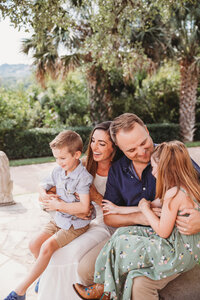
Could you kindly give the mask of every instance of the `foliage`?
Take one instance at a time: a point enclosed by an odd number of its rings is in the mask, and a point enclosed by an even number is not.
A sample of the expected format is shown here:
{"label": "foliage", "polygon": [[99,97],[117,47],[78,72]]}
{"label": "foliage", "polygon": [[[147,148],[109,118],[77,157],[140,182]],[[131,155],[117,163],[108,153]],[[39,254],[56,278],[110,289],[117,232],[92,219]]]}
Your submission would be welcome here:
{"label": "foliage", "polygon": [[90,125],[90,120],[88,110],[89,101],[87,88],[84,76],[79,72],[69,73],[67,77],[64,81],[48,81],[47,87],[45,91],[40,90],[40,93],[36,97],[39,102],[41,107],[44,114],[44,117],[42,126],[47,127],[62,126],[75,126]]}
{"label": "foliage", "polygon": [[26,95],[26,93],[23,88],[24,87],[20,87],[16,90],[15,91],[11,90],[6,90],[4,87],[0,88],[0,128],[26,128],[28,124],[29,120],[28,112],[29,106]]}
{"label": "foliage", "polygon": [[11,128],[20,128],[22,129],[38,127],[49,127],[72,126],[83,126],[91,124],[88,109],[88,93],[84,75],[77,71],[76,73],[70,73],[66,79],[62,81],[57,81],[49,80],[46,91],[42,90],[40,86],[34,83],[25,88],[21,85],[12,88],[4,87],[0,88],[0,128],[10,129]]}
{"label": "foliage", "polygon": [[48,156],[53,155],[49,146],[49,142],[61,131],[65,129],[69,129],[78,132],[81,136],[85,145],[84,152],[86,149],[88,138],[92,128],[90,127],[67,127],[63,128],[39,128],[23,130],[10,129],[10,130],[6,129],[0,130],[0,150],[5,152],[9,159],[25,158],[38,157]]}
{"label": "foliage", "polygon": [[142,81],[141,86],[138,85],[135,96],[135,101],[133,106],[134,112],[140,116],[147,123],[167,123],[165,122],[174,123],[179,123],[179,87],[180,81],[178,68],[177,64],[164,64],[155,75],[148,77]]}
{"label": "foliage", "polygon": [[[43,157],[52,155],[51,150],[49,146],[49,142],[63,129],[70,129],[75,131],[79,133],[83,139],[84,145],[84,152],[87,146],[89,135],[93,127],[67,127],[65,128],[38,128],[26,130],[21,130],[9,129],[11,130],[0,129],[0,150],[5,152],[9,159],[29,158],[36,157]],[[172,140],[180,138],[179,133],[179,124],[147,124],[147,127],[155,143]],[[200,123],[197,124],[196,138],[200,141]]]}

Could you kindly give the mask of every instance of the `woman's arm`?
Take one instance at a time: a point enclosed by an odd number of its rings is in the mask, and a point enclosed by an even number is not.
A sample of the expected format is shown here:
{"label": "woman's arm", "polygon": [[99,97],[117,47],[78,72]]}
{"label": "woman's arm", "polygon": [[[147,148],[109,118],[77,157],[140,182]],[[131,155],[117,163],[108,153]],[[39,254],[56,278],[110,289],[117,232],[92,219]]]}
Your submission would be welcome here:
{"label": "woman's arm", "polygon": [[163,204],[160,218],[156,216],[150,207],[150,202],[143,198],[139,203],[139,207],[147,219],[150,225],[154,230],[160,237],[165,238],[169,237],[173,229],[175,224],[176,218],[180,204],[180,197],[178,193],[177,196],[172,199],[173,195],[167,192]]}
{"label": "woman's arm", "polygon": [[111,214],[128,214],[136,212],[140,212],[140,209],[136,206],[127,207],[123,206],[118,206],[111,202],[111,201],[103,199],[102,202],[102,207],[104,212],[104,216]]}
{"label": "woman's arm", "polygon": [[90,187],[90,200],[94,202],[100,206],[101,206],[102,202],[103,196],[99,193],[93,183]]}

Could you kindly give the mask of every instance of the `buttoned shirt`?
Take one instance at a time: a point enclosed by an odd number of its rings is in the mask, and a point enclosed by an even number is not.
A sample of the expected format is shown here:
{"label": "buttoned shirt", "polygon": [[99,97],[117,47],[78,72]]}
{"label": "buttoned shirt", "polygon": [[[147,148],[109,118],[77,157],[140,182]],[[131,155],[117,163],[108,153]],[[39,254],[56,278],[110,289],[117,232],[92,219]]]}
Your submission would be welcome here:
{"label": "buttoned shirt", "polygon": [[[46,190],[49,190],[51,187],[56,186],[56,192],[60,197],[63,201],[68,203],[79,202],[75,197],[74,193],[83,194],[89,194],[90,186],[93,180],[93,177],[80,162],[78,166],[71,172],[67,176],[64,169],[57,165],[53,170],[50,175],[43,180],[40,185]],[[54,216],[54,219],[58,227],[67,230],[73,225],[74,229],[82,228],[89,224],[91,220],[84,220],[70,214],[62,212],[57,211]],[[94,214],[92,219],[95,217]]]}
{"label": "buttoned shirt", "polygon": [[[115,204],[121,206],[137,206],[140,200],[144,198],[151,201],[155,199],[156,180],[152,173],[152,168],[150,162],[142,172],[141,180],[138,176],[134,168],[132,161],[130,160],[124,155],[124,156],[114,163],[109,170],[105,194],[103,198],[109,200]],[[200,175],[200,169],[198,165],[193,161],[192,161],[195,168]]]}

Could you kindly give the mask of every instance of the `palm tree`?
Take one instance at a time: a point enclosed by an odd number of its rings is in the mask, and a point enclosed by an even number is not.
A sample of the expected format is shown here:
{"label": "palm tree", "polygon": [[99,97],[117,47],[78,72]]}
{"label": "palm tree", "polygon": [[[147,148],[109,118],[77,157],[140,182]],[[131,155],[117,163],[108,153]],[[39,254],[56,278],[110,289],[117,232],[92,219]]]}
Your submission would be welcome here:
{"label": "palm tree", "polygon": [[38,38],[36,34],[33,34],[31,38],[27,39],[23,39],[22,43],[21,50],[23,53],[28,55],[31,52],[33,60],[33,65],[37,66],[36,67],[36,78],[43,88],[45,88],[45,83],[46,75],[49,74],[52,78],[56,79],[59,75],[60,65],[58,51],[58,44],[54,43],[52,43],[52,40],[51,35],[50,37],[46,31],[45,33],[45,38],[44,38],[42,43],[38,41]]}
{"label": "palm tree", "polygon": [[181,83],[180,90],[180,117],[179,121],[181,134],[184,141],[193,141],[193,139],[195,128],[195,109],[197,98],[197,90],[199,74],[200,58],[200,4],[198,0],[194,5],[189,4],[184,7],[175,9],[174,14],[170,21],[171,44],[175,51],[174,50],[175,55],[178,59],[180,66],[180,79]]}
{"label": "palm tree", "polygon": [[[28,55],[31,51],[34,61],[33,63],[36,67],[36,78],[43,88],[45,88],[45,83],[47,75],[54,79],[60,77],[65,78],[69,72],[84,65],[84,71],[86,75],[88,85],[90,105],[90,114],[91,120],[94,125],[110,118],[111,112],[111,93],[110,91],[111,87],[108,74],[103,69],[92,57],[91,52],[86,53],[82,50],[82,46],[86,37],[91,29],[86,24],[80,25],[70,29],[70,33],[66,30],[57,26],[56,26],[50,31],[45,31],[43,36],[42,43],[35,32],[30,39],[24,39],[22,43],[22,52]],[[59,55],[59,48],[61,44],[69,54]]]}
{"label": "palm tree", "polygon": [[175,6],[171,7],[170,16],[165,21],[157,7],[157,12],[148,17],[141,16],[141,23],[146,25],[140,27],[140,23],[139,20],[136,27],[132,24],[132,33],[131,40],[133,49],[135,44],[139,42],[144,52],[144,54],[154,62],[154,66],[158,67],[160,63],[162,63],[163,59],[174,59],[178,61],[180,66],[180,90],[179,113],[179,119],[180,131],[183,141],[193,141],[195,126],[195,112],[196,98],[198,82],[200,61],[200,4],[198,0],[193,4],[188,4],[184,6],[179,6],[175,4]]}

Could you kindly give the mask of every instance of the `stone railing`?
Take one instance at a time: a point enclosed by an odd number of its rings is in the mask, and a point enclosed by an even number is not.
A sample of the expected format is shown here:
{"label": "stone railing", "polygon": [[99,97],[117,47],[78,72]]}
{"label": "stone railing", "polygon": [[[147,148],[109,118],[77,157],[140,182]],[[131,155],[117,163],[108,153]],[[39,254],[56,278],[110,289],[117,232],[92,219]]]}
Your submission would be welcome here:
{"label": "stone railing", "polygon": [[6,155],[3,151],[0,151],[0,206],[6,205],[10,205],[15,204],[14,200],[12,195],[13,183],[10,177],[9,162],[9,161]]}

